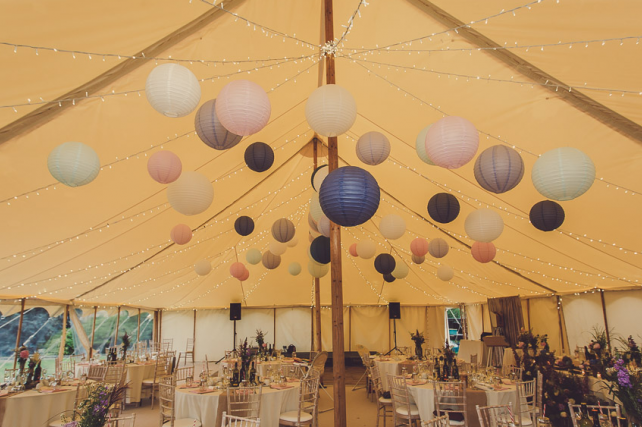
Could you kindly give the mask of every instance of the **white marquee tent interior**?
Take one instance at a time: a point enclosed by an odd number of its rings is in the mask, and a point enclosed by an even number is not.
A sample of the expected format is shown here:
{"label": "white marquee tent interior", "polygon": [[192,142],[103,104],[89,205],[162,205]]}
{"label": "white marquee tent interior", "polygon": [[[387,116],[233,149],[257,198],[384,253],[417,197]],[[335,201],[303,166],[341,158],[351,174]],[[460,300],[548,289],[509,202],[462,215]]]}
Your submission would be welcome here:
{"label": "white marquee tent interior", "polygon": [[[30,0],[2,3],[0,134],[1,189],[0,308],[4,316],[17,312],[24,297],[28,306],[127,307],[162,311],[162,337],[174,337],[178,347],[195,333],[197,360],[220,357],[233,341],[227,308],[230,302],[243,303],[243,320],[238,323],[239,337],[250,337],[261,327],[278,346],[294,343],[300,351],[310,350],[315,281],[308,272],[309,200],[316,193],[312,186],[314,132],[305,119],[306,100],[326,78],[319,48],[324,42],[322,0],[235,0],[220,2],[168,0],[100,3],[69,0],[45,3]],[[444,340],[444,307],[465,306],[470,338],[490,329],[486,299],[520,295],[526,324],[537,333],[549,333],[552,348],[561,352],[585,343],[594,324],[624,336],[640,334],[641,231],[635,225],[642,207],[641,180],[642,104],[639,69],[642,3],[635,1],[501,0],[452,2],[444,0],[335,1],[336,81],[356,99],[358,117],[349,131],[339,137],[339,166],[360,166],[376,177],[382,197],[375,216],[363,225],[342,229],[344,322],[346,350],[361,344],[379,352],[392,346],[386,303],[402,302],[398,344],[409,345],[409,330],[426,330],[434,347]],[[194,112],[178,119],[166,117],[154,110],[146,99],[145,82],[153,67],[172,61],[190,69],[201,83],[200,105],[216,97],[228,82],[248,78],[267,91],[272,111],[267,126],[227,151],[207,147],[195,133]],[[465,117],[480,131],[479,153],[496,144],[512,147],[520,153],[525,167],[523,180],[512,190],[498,195],[481,188],[473,173],[474,160],[455,170],[424,164],[415,151],[416,136],[424,127],[450,115]],[[584,151],[596,166],[595,182],[583,196],[561,203],[567,217],[559,229],[545,233],[530,225],[529,210],[543,198],[531,181],[532,166],[542,153],[567,145]],[[178,154],[184,171],[199,171],[213,183],[214,201],[205,212],[187,217],[171,208],[165,186],[149,178],[146,160],[160,149]],[[51,150],[67,141],[83,142],[97,151],[102,169],[93,182],[75,189],[56,182],[46,166]],[[494,261],[483,264],[473,259],[464,223],[471,211],[486,207],[499,213],[505,224]],[[278,268],[271,270],[244,262],[248,249],[269,250],[272,223],[286,217],[295,224],[298,244],[287,249]],[[406,278],[386,284],[370,260],[349,255],[349,246],[363,240],[373,240],[379,253],[390,253],[410,270]],[[380,132],[390,140],[391,154],[380,166],[364,166],[355,153],[356,140],[370,130]],[[456,196],[462,208],[458,218],[445,225],[431,220],[426,208],[429,198],[442,191]],[[410,242],[417,237],[445,239],[451,250],[440,260],[427,255],[423,265],[411,262]],[[262,173],[251,171],[243,160],[246,147],[259,140],[274,148],[274,166]],[[320,279],[323,348],[331,351],[330,274]],[[404,218],[407,228],[401,239],[387,240],[378,229],[380,220],[391,213]],[[186,223],[195,234],[187,245],[173,244],[168,234],[177,223]],[[234,231],[234,220],[244,214],[255,220],[255,232],[244,238]],[[237,260],[245,263],[250,275],[244,283],[230,276],[230,265]],[[327,138],[319,135],[318,165],[327,163]],[[194,264],[208,259],[213,270],[203,277],[195,273]],[[451,281],[439,280],[436,270],[444,264],[455,270]],[[303,266],[297,277],[287,271],[293,261]]]}

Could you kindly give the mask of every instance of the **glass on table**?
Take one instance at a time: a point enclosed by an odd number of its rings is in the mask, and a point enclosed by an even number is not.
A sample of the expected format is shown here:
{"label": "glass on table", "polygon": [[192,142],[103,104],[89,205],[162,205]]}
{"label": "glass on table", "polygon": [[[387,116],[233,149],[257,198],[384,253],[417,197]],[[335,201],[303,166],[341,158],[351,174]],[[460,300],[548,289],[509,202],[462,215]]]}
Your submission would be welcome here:
{"label": "glass on table", "polygon": [[193,383],[193,377],[191,376],[187,376],[186,379],[186,383],[187,387],[191,387]]}

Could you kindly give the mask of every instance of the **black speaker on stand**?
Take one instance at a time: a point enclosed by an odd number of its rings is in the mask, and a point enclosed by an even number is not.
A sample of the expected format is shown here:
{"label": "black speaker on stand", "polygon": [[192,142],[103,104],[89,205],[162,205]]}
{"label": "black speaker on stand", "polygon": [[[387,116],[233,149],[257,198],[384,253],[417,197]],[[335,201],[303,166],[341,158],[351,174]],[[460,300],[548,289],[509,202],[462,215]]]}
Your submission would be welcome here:
{"label": "black speaker on stand", "polygon": [[391,354],[395,350],[399,351],[397,346],[396,333],[396,319],[401,319],[400,302],[389,302],[389,319],[393,319],[394,331],[394,347],[387,352],[386,355]]}
{"label": "black speaker on stand", "polygon": [[236,322],[237,320],[241,320],[241,303],[230,303],[230,320],[235,322],[234,323],[233,349],[237,348],[236,347],[236,334],[237,336],[236,327]]}

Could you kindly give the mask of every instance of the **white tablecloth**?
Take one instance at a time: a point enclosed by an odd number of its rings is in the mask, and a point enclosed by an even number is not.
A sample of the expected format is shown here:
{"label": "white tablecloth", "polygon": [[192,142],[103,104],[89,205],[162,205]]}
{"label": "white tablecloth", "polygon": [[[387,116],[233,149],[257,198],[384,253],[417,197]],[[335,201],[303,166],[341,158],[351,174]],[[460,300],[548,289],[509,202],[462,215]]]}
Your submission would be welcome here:
{"label": "white tablecloth", "polygon": [[481,363],[483,359],[483,342],[476,340],[461,340],[459,344],[458,359],[461,359],[470,364],[470,356],[476,354],[478,355],[478,363],[482,364]]}
{"label": "white tablecloth", "polygon": [[[126,393],[126,403],[139,403],[141,399],[141,395],[142,383],[144,379],[153,378],[154,375],[155,363],[151,362],[143,365],[135,364],[130,364],[126,365],[126,383],[130,383]],[[87,374],[89,369],[89,363],[77,363],[75,366],[75,372],[76,378],[80,378],[83,374]]]}
{"label": "white tablecloth", "polygon": [[[203,426],[219,426],[221,423],[219,416],[219,398],[223,392],[219,391],[205,394],[198,394],[190,393],[188,389],[177,389],[175,399],[175,409],[176,419],[185,418],[191,418],[199,420]],[[298,410],[299,388],[299,382],[295,383],[288,383],[294,387],[282,390],[273,389],[269,387],[263,387],[261,401],[260,417],[261,421],[261,427],[279,427],[279,416],[282,412]],[[220,412],[226,411],[226,408],[221,408]]]}
{"label": "white tablecloth", "polygon": [[[401,365],[406,363],[410,364],[411,362],[405,359],[395,360],[394,359],[388,360],[383,360],[375,359],[375,363],[379,370],[381,377],[382,383],[382,387],[384,391],[389,391],[388,380],[388,375],[399,375],[401,372]],[[410,370],[408,373],[412,373]]]}
{"label": "white tablecloth", "polygon": [[47,426],[49,422],[58,419],[63,412],[73,410],[76,393],[76,387],[63,387],[66,391],[51,393],[41,393],[35,390],[31,390],[11,397],[6,398],[5,414],[1,425],[7,427],[38,427]]}

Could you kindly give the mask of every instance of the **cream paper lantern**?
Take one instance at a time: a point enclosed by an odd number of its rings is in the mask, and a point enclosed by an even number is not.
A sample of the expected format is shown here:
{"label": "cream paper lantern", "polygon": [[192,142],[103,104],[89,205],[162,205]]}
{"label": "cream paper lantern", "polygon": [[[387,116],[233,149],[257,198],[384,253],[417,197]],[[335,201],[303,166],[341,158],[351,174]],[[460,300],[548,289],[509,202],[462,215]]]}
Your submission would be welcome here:
{"label": "cream paper lantern", "polygon": [[312,218],[312,214],[313,213],[309,212],[308,217],[308,223],[311,230],[317,233],[318,233],[318,227],[317,222]]}
{"label": "cream paper lantern", "polygon": [[194,271],[200,276],[204,276],[210,273],[210,272],[212,268],[211,263],[209,260],[204,259],[196,262],[194,266]]}
{"label": "cream paper lantern", "polygon": [[181,174],[181,176],[167,187],[167,198],[171,206],[178,212],[185,215],[194,215],[199,214],[207,210],[213,201],[214,193],[213,186],[206,176],[198,172],[190,171],[186,171]]}
{"label": "cream paper lantern", "polygon": [[348,90],[336,84],[327,84],[314,90],[307,100],[305,108],[305,113],[307,121],[311,128],[319,134],[328,137],[338,136],[349,130],[356,120],[357,112],[357,108],[355,100]]}
{"label": "cream paper lantern", "polygon": [[430,255],[436,258],[441,258],[447,255],[448,251],[449,251],[449,247],[447,243],[444,239],[440,238],[436,238],[431,240],[428,246],[428,251]]}
{"label": "cream paper lantern", "polygon": [[247,251],[246,255],[246,259],[249,264],[254,265],[255,265],[261,262],[262,256],[262,255],[261,251],[255,248],[252,248]]}
{"label": "cream paper lantern", "polygon": [[314,174],[312,178],[312,184],[314,189],[318,192],[320,189],[323,182],[328,175],[329,171],[329,169],[328,165],[323,165],[319,167],[318,167]]}
{"label": "cream paper lantern", "polygon": [[284,243],[279,242],[275,241],[271,241],[269,244],[269,250],[272,254],[280,256],[281,255],[285,253],[287,249],[287,245]]}
{"label": "cream paper lantern", "polygon": [[425,260],[425,256],[418,256],[413,254],[412,257],[412,259],[413,263],[418,264],[418,265],[423,263]]}
{"label": "cream paper lantern", "polygon": [[94,180],[100,171],[100,162],[97,154],[94,149],[87,145],[79,142],[66,142],[53,149],[49,154],[47,162],[48,168],[52,176],[61,183],[70,187],[76,187],[88,184]]}
{"label": "cream paper lantern", "polygon": [[461,117],[453,116],[447,116],[434,123],[426,133],[425,147],[427,156],[437,165],[449,169],[455,169],[460,167],[472,160],[478,150],[479,142],[479,137],[478,132],[474,125],[469,121]]}
{"label": "cream paper lantern", "polygon": [[590,157],[580,150],[570,147],[563,147],[547,151],[536,160],[531,173],[532,182],[539,193],[548,198],[559,201],[566,201],[574,199],[585,193],[592,185],[595,179],[595,166]]}
{"label": "cream paper lantern", "polygon": [[319,232],[326,237],[330,237],[330,230],[331,226],[330,221],[325,215],[321,216],[321,217],[318,222],[318,226],[317,227]]}
{"label": "cream paper lantern", "polygon": [[292,262],[288,267],[288,271],[292,276],[296,276],[300,274],[301,270],[301,265],[297,262]]}
{"label": "cream paper lantern", "polygon": [[278,267],[280,265],[281,261],[281,257],[270,252],[271,251],[267,251],[263,254],[262,259],[262,265],[268,269],[274,269]]}
{"label": "cream paper lantern", "polygon": [[288,247],[295,247],[298,243],[298,237],[296,236],[294,236],[291,240],[286,243]]}
{"label": "cream paper lantern", "polygon": [[504,223],[501,216],[493,210],[484,208],[476,210],[470,213],[467,217],[464,224],[465,230],[469,238],[476,241],[488,243],[499,237],[503,231],[504,227]]}
{"label": "cream paper lantern", "polygon": [[148,101],[153,108],[160,113],[168,117],[174,118],[181,117],[188,115],[198,106],[201,95],[201,90],[199,82],[195,75],[187,68],[181,65],[174,63],[166,63],[156,66],[150,73],[146,81],[145,91]]}
{"label": "cream paper lantern", "polygon": [[406,224],[403,218],[398,215],[394,214],[389,214],[381,219],[379,226],[379,230],[384,237],[388,239],[394,240],[402,237],[405,232],[406,228]]}
{"label": "cream paper lantern", "polygon": [[312,217],[312,218],[317,224],[317,229],[318,227],[318,222],[321,217],[323,214],[323,212],[319,201],[319,197],[318,193],[314,193],[310,201],[310,213]]}
{"label": "cream paper lantern", "polygon": [[320,278],[326,276],[330,269],[330,263],[324,265],[316,262],[311,259],[308,263],[308,271],[312,277],[316,278]]}
{"label": "cream paper lantern", "polygon": [[379,132],[372,131],[366,133],[359,138],[356,145],[356,153],[359,160],[368,165],[377,165],[383,163],[389,156],[391,149],[390,142],[386,136]]}
{"label": "cream paper lantern", "polygon": [[361,258],[366,259],[370,259],[375,255],[376,251],[376,247],[375,243],[369,240],[362,240],[357,243],[357,253]]}
{"label": "cream paper lantern", "polygon": [[450,281],[454,276],[454,272],[452,268],[448,266],[444,265],[443,265],[438,268],[437,273],[438,278],[444,281]]}
{"label": "cream paper lantern", "polygon": [[398,263],[397,261],[395,268],[392,272],[391,275],[397,279],[403,279],[408,276],[409,272],[409,268],[407,264],[403,261],[399,261]]}
{"label": "cream paper lantern", "polygon": [[426,149],[425,145],[426,135],[428,131],[432,125],[428,125],[428,126],[421,130],[418,135],[416,139],[416,151],[419,158],[425,163],[429,165],[436,165],[430,159],[426,153]]}
{"label": "cream paper lantern", "polygon": [[221,90],[216,100],[215,109],[218,118],[224,128],[237,135],[246,136],[254,134],[260,131],[268,123],[271,113],[271,106],[270,101],[265,91],[257,84],[248,80],[237,80],[227,84]]}

